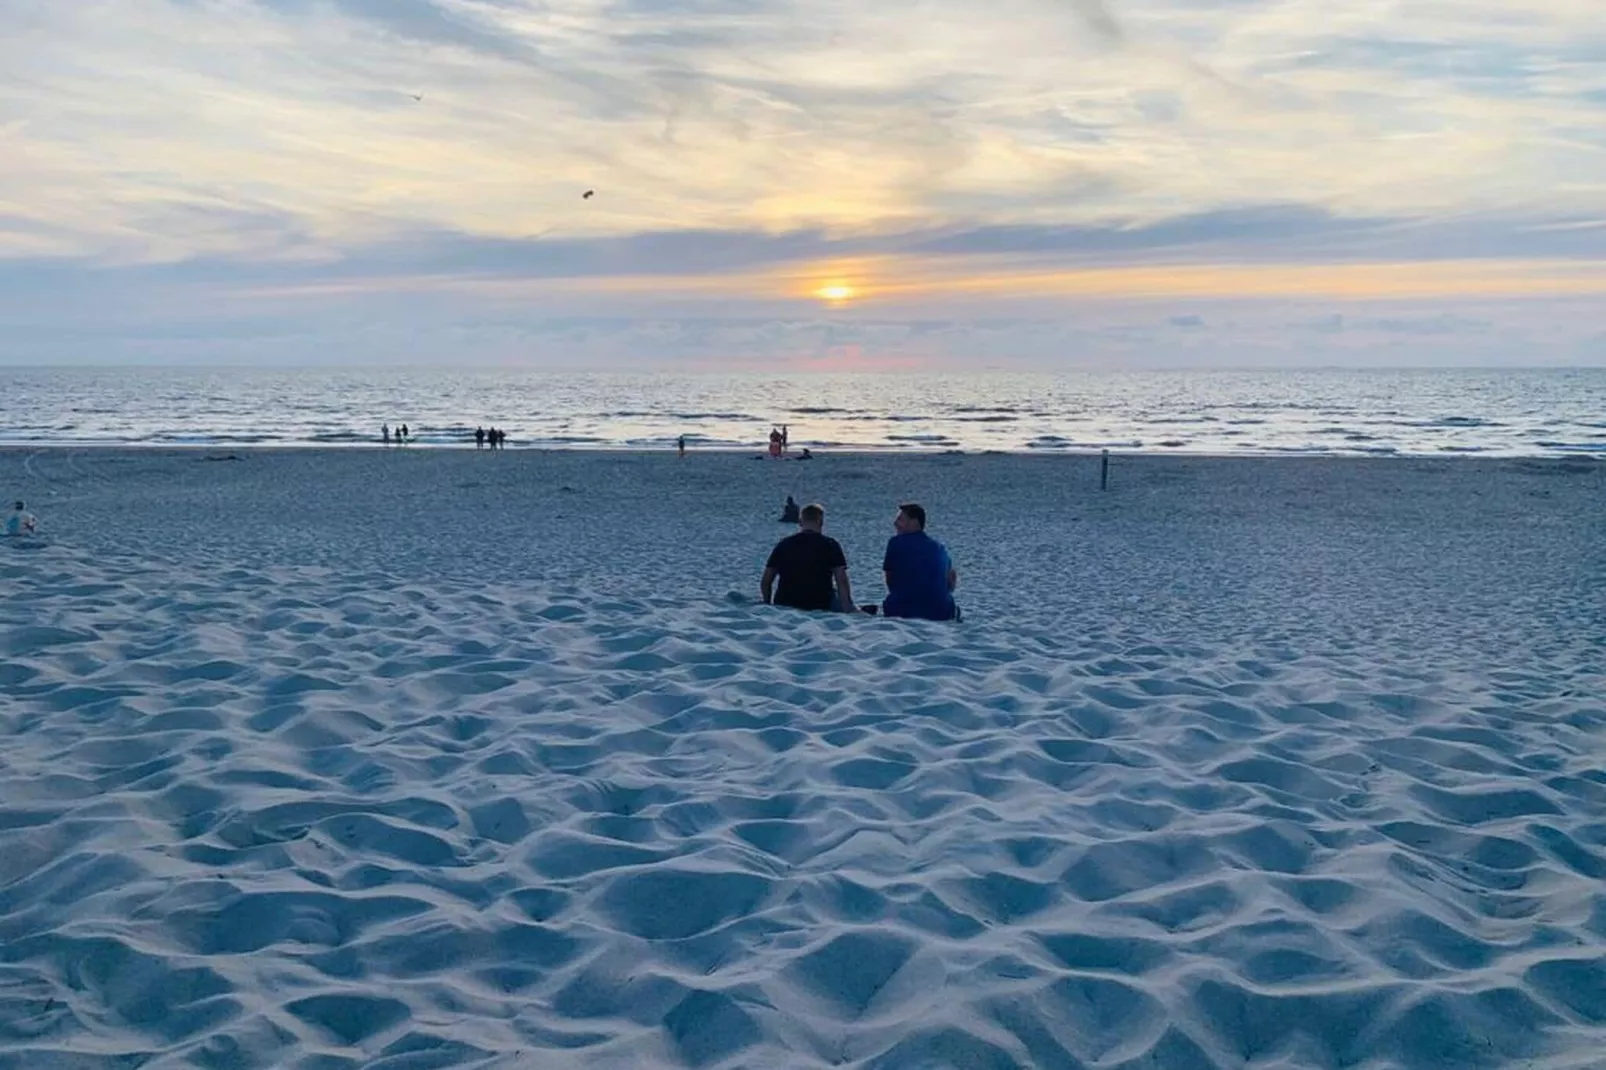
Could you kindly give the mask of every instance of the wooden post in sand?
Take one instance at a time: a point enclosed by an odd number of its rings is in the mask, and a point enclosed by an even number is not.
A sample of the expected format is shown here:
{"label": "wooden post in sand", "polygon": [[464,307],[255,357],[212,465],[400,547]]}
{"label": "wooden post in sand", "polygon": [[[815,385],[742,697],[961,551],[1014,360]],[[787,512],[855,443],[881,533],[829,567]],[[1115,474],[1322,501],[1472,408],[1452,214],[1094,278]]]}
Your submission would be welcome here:
{"label": "wooden post in sand", "polygon": [[1107,490],[1109,474],[1109,465],[1110,461],[1108,448],[1102,451],[1100,490],[1102,491]]}

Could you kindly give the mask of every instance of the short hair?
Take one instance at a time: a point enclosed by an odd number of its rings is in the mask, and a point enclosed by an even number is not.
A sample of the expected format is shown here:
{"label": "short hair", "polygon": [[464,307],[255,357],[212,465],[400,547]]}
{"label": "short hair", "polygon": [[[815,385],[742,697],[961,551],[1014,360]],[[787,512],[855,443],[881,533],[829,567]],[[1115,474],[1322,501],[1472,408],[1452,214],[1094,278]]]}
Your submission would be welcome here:
{"label": "short hair", "polygon": [[21,510],[25,508],[25,503],[21,500],[17,500],[15,503],[15,509]]}
{"label": "short hair", "polygon": [[899,505],[899,512],[918,524],[922,531],[926,526],[927,518],[925,509],[920,505],[912,502]]}
{"label": "short hair", "polygon": [[817,524],[823,524],[825,513],[823,505],[811,504],[802,507],[799,513],[800,523]]}

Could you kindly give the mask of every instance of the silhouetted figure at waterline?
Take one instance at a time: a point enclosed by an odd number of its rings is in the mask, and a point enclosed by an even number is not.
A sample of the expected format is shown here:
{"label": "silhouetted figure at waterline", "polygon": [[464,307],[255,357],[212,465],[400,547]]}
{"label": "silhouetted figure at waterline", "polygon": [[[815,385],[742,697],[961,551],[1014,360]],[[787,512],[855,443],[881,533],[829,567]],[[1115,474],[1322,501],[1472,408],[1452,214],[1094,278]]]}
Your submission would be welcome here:
{"label": "silhouetted figure at waterline", "polygon": [[38,518],[27,510],[26,503],[20,499],[14,502],[14,511],[5,519],[4,532],[7,537],[14,537],[32,536],[37,533]]}
{"label": "silhouetted figure at waterline", "polygon": [[783,507],[783,512],[779,519],[780,523],[799,523],[800,508],[792,496],[788,495]]}
{"label": "silhouetted figure at waterline", "polygon": [[487,433],[484,427],[477,427],[474,436],[477,450],[485,448],[486,443]]}

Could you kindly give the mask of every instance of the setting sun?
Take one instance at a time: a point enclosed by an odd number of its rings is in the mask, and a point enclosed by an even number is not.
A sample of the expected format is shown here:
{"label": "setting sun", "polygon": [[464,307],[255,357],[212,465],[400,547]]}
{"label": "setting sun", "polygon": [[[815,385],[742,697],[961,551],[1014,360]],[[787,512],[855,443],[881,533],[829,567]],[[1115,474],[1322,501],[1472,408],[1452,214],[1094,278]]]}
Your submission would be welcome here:
{"label": "setting sun", "polygon": [[820,287],[814,292],[817,297],[832,303],[840,303],[851,299],[857,295],[854,288],[846,284],[834,283]]}

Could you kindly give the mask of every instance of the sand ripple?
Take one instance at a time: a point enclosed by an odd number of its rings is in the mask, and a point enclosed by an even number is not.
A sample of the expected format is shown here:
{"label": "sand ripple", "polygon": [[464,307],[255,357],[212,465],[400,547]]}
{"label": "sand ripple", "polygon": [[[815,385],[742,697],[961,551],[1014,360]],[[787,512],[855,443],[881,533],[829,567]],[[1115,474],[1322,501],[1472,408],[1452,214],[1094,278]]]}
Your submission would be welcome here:
{"label": "sand ripple", "polygon": [[1597,1066],[1606,1012],[1606,777],[1601,768],[1606,680],[1519,649],[1505,666],[1239,646],[1171,646],[1115,626],[1066,643],[1006,631],[791,616],[734,604],[591,600],[574,591],[389,584],[304,570],[188,570],[46,550],[0,562],[8,595],[0,615],[0,1067],[571,1067],[1160,1068]]}

